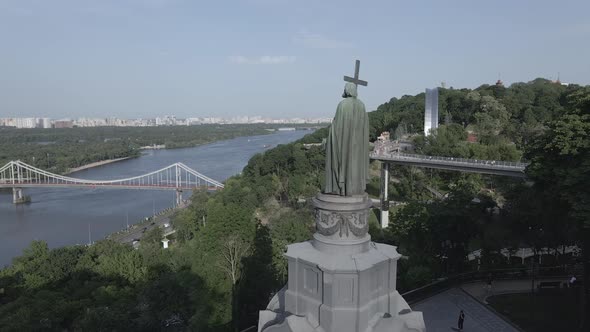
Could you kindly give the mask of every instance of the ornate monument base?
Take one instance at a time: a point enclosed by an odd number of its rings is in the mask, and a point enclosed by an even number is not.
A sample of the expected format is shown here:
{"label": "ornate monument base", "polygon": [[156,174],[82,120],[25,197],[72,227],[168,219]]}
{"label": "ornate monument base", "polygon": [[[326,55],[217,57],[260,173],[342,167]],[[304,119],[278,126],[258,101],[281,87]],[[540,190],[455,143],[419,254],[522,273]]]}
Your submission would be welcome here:
{"label": "ornate monument base", "polygon": [[291,331],[311,331],[336,332],[357,331],[361,332],[402,331],[425,331],[424,321],[421,313],[412,311],[396,289],[397,260],[401,257],[395,247],[371,242],[368,233],[368,214],[371,203],[366,194],[349,197],[320,194],[313,200],[316,211],[316,223],[317,231],[311,241],[289,245],[287,253],[289,274],[288,284],[272,299],[266,310],[260,311],[258,332]]}

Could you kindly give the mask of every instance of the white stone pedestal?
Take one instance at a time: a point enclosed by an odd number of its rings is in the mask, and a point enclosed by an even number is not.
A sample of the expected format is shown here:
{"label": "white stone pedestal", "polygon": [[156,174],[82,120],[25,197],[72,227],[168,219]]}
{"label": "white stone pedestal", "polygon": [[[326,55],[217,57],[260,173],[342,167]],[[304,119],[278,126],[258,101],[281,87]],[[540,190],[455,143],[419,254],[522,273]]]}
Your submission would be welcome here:
{"label": "white stone pedestal", "polygon": [[313,331],[336,332],[357,331],[361,332],[384,331],[425,331],[424,322],[421,313],[412,311],[396,289],[397,260],[401,257],[395,247],[371,242],[368,233],[368,210],[372,204],[366,195],[355,197],[347,197],[319,194],[313,201],[316,211],[316,233],[313,240],[288,246],[286,256],[288,260],[289,276],[288,285],[273,298],[266,310],[260,312],[258,331],[270,332],[277,331]]}

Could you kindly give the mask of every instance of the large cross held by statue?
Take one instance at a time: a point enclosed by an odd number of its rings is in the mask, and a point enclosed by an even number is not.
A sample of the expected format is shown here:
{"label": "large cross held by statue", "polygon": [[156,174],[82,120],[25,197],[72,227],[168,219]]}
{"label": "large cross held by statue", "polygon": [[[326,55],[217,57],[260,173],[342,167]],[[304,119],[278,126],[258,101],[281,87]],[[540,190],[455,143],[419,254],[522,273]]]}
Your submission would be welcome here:
{"label": "large cross held by statue", "polygon": [[355,67],[355,72],[354,77],[344,76],[344,81],[353,83],[358,86],[358,85],[367,86],[368,84],[368,82],[359,79],[360,60],[356,60]]}

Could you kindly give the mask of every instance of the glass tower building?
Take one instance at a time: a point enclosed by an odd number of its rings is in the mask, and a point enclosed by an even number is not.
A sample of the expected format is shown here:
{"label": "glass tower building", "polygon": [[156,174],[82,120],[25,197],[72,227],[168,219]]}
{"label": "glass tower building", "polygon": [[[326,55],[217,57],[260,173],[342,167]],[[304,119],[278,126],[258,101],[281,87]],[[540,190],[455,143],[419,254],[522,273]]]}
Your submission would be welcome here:
{"label": "glass tower building", "polygon": [[432,129],[436,129],[438,126],[438,87],[433,89],[426,89],[425,98],[425,110],[424,133],[426,137]]}

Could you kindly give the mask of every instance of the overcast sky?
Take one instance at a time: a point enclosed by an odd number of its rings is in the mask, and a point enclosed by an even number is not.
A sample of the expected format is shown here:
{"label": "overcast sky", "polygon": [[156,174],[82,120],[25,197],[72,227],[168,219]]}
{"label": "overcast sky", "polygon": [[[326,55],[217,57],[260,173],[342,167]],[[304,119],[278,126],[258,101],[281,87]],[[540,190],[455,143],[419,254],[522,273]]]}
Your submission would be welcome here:
{"label": "overcast sky", "polygon": [[278,117],[332,117],[344,86],[342,75],[353,75],[354,59],[361,59],[360,77],[369,82],[368,87],[360,87],[359,93],[369,112],[392,97],[418,93],[443,81],[449,86],[474,88],[484,83],[495,83],[499,74],[505,83],[528,81],[537,77],[556,78],[559,71],[563,82],[590,84],[590,1],[412,1],[234,0],[36,0],[0,0],[0,116],[95,117],[113,116],[131,118],[171,114],[180,117],[254,115]]}

